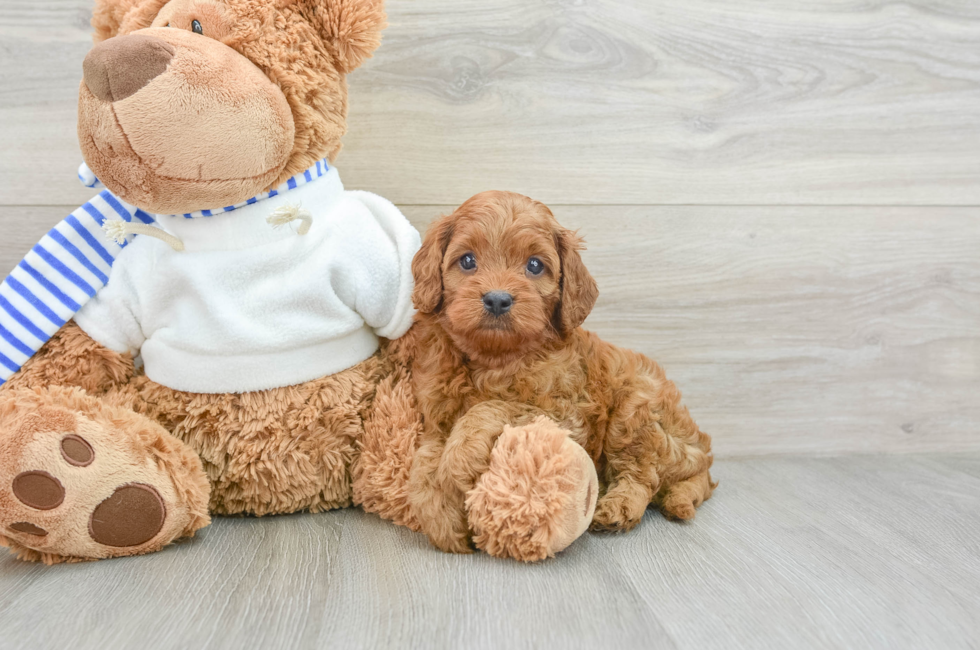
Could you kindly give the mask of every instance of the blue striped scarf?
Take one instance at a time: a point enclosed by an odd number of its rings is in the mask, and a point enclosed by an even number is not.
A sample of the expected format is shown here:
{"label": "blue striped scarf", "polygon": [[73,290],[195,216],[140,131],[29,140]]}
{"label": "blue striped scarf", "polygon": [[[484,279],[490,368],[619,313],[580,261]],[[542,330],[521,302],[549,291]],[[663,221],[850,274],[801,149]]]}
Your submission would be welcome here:
{"label": "blue striped scarf", "polygon": [[[113,263],[128,242],[120,244],[106,236],[102,226],[109,220],[155,224],[153,216],[123,201],[106,189],[60,222],[39,241],[0,285],[0,386],[15,373],[108,282]],[[322,160],[306,171],[291,178],[278,187],[232,206],[183,214],[185,218],[207,217],[231,211],[286,192],[323,176],[329,169],[328,161]],[[83,164],[79,171],[79,179],[88,187],[99,187],[98,179]]]}

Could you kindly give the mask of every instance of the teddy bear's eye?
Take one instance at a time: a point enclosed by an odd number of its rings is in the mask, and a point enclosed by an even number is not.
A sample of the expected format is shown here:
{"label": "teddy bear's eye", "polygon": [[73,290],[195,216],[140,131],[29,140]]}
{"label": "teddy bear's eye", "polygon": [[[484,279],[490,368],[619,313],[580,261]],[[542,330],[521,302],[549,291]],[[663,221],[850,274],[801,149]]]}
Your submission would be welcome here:
{"label": "teddy bear's eye", "polygon": [[470,271],[476,269],[476,261],[475,256],[471,253],[465,253],[459,260],[459,264],[462,269],[466,271]]}
{"label": "teddy bear's eye", "polygon": [[200,22],[196,19],[194,19],[191,24],[192,30],[195,33],[203,35],[203,28]]}

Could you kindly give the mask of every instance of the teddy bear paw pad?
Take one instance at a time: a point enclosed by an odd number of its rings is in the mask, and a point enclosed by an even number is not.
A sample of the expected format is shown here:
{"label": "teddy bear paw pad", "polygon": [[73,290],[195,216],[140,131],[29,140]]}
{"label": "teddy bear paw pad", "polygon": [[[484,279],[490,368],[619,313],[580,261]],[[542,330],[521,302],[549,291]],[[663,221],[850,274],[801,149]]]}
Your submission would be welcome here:
{"label": "teddy bear paw pad", "polygon": [[48,406],[37,409],[7,410],[8,418],[0,417],[0,545],[7,546],[22,557],[51,563],[74,559],[98,559],[151,552],[207,524],[207,481],[200,466],[181,443],[150,423],[124,427],[123,418],[140,416],[92,410],[92,416]]}
{"label": "teddy bear paw pad", "polygon": [[[104,449],[107,440],[100,440],[103,453],[97,454],[95,445],[78,433],[35,432],[22,451],[21,461],[46,468],[21,471],[9,482],[9,494],[13,499],[0,499],[0,519],[13,520],[1,529],[16,544],[43,553],[71,557],[109,557],[124,549],[135,549],[150,543],[161,534],[167,523],[167,501],[151,482],[158,484],[173,497],[173,488],[158,469],[137,454],[123,453],[126,448]],[[141,480],[124,480],[127,476]]]}
{"label": "teddy bear paw pad", "polygon": [[16,476],[12,483],[12,491],[15,497],[23,504],[38,510],[51,510],[61,505],[65,496],[65,490],[59,481],[49,473],[42,471],[26,471]]}
{"label": "teddy bear paw pad", "polygon": [[158,492],[152,486],[140,484],[129,484],[117,488],[110,497],[99,504],[93,512],[90,519],[89,530],[91,538],[102,545],[122,548],[138,546],[152,540],[163,528],[166,516],[166,507]]}

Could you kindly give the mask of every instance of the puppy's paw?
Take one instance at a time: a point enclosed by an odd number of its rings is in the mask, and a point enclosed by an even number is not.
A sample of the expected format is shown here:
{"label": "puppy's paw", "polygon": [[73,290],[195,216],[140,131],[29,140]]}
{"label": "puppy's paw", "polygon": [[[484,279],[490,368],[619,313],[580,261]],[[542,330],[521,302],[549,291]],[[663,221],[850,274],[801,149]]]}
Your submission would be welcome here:
{"label": "puppy's paw", "polygon": [[660,510],[667,519],[678,521],[694,519],[696,513],[696,508],[702,503],[705,498],[709,497],[713,488],[709,476],[705,473],[680,482],[669,487],[662,496]]}
{"label": "puppy's paw", "polygon": [[442,551],[450,553],[468,554],[474,551],[469,533],[457,523],[449,519],[440,519],[421,517],[416,516],[422,533],[427,537],[432,545]]}
{"label": "puppy's paw", "polygon": [[636,500],[623,495],[610,492],[598,500],[590,530],[597,532],[626,532],[632,530],[641,520],[645,510],[645,504],[638,506]]}
{"label": "puppy's paw", "polygon": [[661,511],[665,517],[671,520],[689,520],[694,518],[696,514],[696,509],[694,503],[690,500],[677,499],[677,500],[664,501],[661,505]]}
{"label": "puppy's paw", "polygon": [[473,553],[461,498],[454,493],[433,488],[430,483],[412,495],[413,514],[421,530],[435,547],[445,552],[456,553]]}
{"label": "puppy's paw", "polygon": [[430,537],[430,541],[438,548],[444,552],[460,554],[472,554],[474,550],[468,535],[451,535],[437,538]]}

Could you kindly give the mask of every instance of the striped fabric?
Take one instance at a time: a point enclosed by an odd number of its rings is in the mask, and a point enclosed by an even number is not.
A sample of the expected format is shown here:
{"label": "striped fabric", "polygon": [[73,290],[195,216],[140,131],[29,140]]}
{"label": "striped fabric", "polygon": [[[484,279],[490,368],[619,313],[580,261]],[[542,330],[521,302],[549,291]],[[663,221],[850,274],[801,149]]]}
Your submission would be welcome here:
{"label": "striped fabric", "polygon": [[[120,245],[106,236],[101,226],[108,220],[136,221],[147,224],[156,223],[153,216],[121,200],[107,190],[103,190],[57,225],[39,241],[0,285],[0,385],[6,382],[29,359],[107,283],[114,261],[126,244]],[[330,170],[324,159],[304,172],[293,177],[279,187],[235,205],[215,210],[206,210],[182,215],[187,218],[206,217],[231,211],[283,193],[319,178]],[[100,183],[86,166],[82,164],[77,175],[87,187],[100,187]]]}
{"label": "striped fabric", "polygon": [[260,194],[245,201],[231,206],[213,210],[204,210],[181,215],[188,219],[192,218],[207,217],[233,211],[244,206],[250,205],[262,200],[273,197],[296,188],[321,177],[329,171],[329,165],[325,159],[320,161],[305,171],[290,178],[280,186],[265,193]]}

